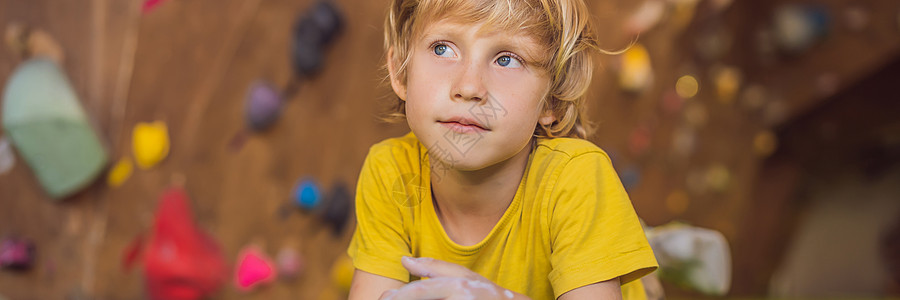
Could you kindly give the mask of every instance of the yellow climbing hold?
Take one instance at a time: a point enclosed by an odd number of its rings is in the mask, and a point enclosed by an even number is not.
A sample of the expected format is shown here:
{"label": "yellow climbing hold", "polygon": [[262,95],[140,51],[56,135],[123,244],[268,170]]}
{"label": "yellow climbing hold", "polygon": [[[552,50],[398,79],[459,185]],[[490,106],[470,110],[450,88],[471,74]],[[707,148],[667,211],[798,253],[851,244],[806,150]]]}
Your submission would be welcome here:
{"label": "yellow climbing hold", "polygon": [[343,255],[339,257],[332,267],[331,271],[331,275],[333,283],[343,291],[349,291],[352,282],[353,274],[355,269],[349,256]]}
{"label": "yellow climbing hold", "polygon": [[137,165],[142,169],[148,169],[154,166],[164,159],[169,154],[169,140],[166,123],[160,121],[156,121],[151,123],[138,123],[133,130],[133,151]]}
{"label": "yellow climbing hold", "polygon": [[118,187],[122,185],[131,175],[133,171],[133,165],[130,159],[126,157],[124,157],[117,162],[117,163],[109,172],[107,178],[107,182],[109,186],[114,187]]}
{"label": "yellow climbing hold", "polygon": [[699,84],[697,80],[694,76],[688,75],[683,75],[677,80],[676,85],[676,92],[680,97],[684,99],[688,99],[693,97],[698,94],[699,88]]}
{"label": "yellow climbing hold", "polygon": [[740,88],[742,80],[741,72],[736,67],[723,66],[719,66],[714,68],[712,76],[713,76],[719,101],[724,104],[732,104]]}
{"label": "yellow climbing hold", "polygon": [[619,83],[621,88],[629,92],[637,93],[646,89],[651,85],[653,77],[653,72],[649,54],[645,47],[640,44],[635,44],[622,54],[621,69],[619,76]]}

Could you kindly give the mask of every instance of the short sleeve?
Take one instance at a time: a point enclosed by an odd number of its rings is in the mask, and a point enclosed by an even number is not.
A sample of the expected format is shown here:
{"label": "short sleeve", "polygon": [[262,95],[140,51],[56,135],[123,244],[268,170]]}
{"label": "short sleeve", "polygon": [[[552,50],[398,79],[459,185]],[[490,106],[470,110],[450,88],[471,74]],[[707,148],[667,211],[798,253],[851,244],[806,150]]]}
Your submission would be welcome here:
{"label": "short sleeve", "polygon": [[552,270],[548,276],[556,297],[575,288],[619,277],[623,285],[654,271],[658,266],[633,207],[608,158],[604,153],[598,151],[581,154],[572,158],[561,170],[552,192],[549,207],[550,213],[551,261]]}
{"label": "short sleeve", "polygon": [[[357,227],[352,237],[348,252],[356,269],[405,282],[409,282],[409,273],[400,263],[402,256],[410,256],[410,245],[404,230],[401,208],[391,197],[390,191],[392,178],[399,178],[399,173],[395,164],[391,164],[389,149],[376,146],[371,149],[365,161],[359,177],[356,196],[356,209]],[[378,156],[388,156],[387,159]]]}

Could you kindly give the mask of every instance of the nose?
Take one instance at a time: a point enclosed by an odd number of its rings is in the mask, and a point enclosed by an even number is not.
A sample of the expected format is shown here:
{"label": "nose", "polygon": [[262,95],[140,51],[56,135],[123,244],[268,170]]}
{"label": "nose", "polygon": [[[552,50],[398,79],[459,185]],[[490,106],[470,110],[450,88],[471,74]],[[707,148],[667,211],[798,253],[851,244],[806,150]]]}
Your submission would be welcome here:
{"label": "nose", "polygon": [[451,98],[455,100],[474,101],[479,102],[487,98],[487,92],[484,83],[484,73],[480,66],[476,63],[468,62],[463,67],[454,80],[454,84],[451,90]]}

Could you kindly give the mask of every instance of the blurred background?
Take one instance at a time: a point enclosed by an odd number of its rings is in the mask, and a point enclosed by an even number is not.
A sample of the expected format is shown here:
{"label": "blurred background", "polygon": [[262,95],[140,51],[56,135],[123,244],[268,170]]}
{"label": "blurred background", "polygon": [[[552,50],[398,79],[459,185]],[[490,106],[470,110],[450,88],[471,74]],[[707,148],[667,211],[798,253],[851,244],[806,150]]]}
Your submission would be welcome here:
{"label": "blurred background", "polygon": [[[392,93],[385,79],[382,25],[388,0],[239,0],[0,0],[0,24],[4,31],[4,46],[0,51],[0,82],[3,94],[0,157],[0,299],[343,299],[352,271],[345,254],[354,227],[352,202],[357,176],[369,147],[382,139],[403,135],[409,127],[380,121],[392,102]],[[604,49],[625,53],[600,56],[589,95],[589,114],[598,127],[591,140],[609,153],[639,215],[650,228],[674,224],[707,230],[727,243],[705,276],[684,274],[685,263],[662,266],[662,287],[667,298],[899,298],[900,294],[900,42],[900,2],[893,0],[642,0],[589,1]],[[704,280],[715,282],[716,290],[698,288]],[[690,241],[691,252],[707,247]]]}

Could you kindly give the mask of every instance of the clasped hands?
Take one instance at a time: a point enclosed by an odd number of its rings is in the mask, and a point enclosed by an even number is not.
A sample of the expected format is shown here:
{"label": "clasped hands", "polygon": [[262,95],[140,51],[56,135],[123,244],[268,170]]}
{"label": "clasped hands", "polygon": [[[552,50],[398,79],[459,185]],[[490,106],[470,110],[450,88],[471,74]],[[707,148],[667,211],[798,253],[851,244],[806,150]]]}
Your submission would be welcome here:
{"label": "clasped hands", "polygon": [[528,297],[503,288],[484,277],[463,266],[427,257],[415,258],[404,256],[401,261],[403,266],[413,275],[429,279],[412,282],[398,289],[385,291],[379,300],[419,300],[432,299],[465,300],[481,299],[494,300],[528,299]]}

